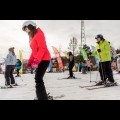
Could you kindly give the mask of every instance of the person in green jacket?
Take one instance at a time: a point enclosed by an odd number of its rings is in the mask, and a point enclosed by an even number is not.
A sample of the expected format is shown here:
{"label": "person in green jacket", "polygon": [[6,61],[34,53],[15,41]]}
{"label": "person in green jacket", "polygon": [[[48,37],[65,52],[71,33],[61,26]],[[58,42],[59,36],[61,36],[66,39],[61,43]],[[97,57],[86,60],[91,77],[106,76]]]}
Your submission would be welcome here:
{"label": "person in green jacket", "polygon": [[104,85],[102,84],[109,85],[114,85],[115,83],[113,76],[113,74],[111,66],[111,56],[110,49],[110,45],[108,41],[104,39],[103,35],[99,34],[94,38],[97,40],[97,45],[95,50],[92,54],[92,56],[97,56],[99,60],[99,69],[101,80],[101,81],[96,84],[99,85]]}

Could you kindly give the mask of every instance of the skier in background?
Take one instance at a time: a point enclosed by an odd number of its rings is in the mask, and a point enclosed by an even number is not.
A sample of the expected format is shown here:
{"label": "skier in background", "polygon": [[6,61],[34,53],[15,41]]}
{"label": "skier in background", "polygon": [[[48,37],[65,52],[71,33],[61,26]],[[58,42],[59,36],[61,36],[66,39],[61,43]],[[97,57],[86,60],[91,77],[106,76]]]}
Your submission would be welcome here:
{"label": "skier in background", "polygon": [[108,42],[110,45],[111,58],[111,64],[113,62],[116,56],[116,52],[114,47],[112,47],[110,42]]}
{"label": "skier in background", "polygon": [[91,69],[91,62],[88,58],[86,65],[87,63],[87,71],[90,71]]}
{"label": "skier in background", "polygon": [[5,85],[9,88],[11,88],[13,86],[17,86],[17,83],[16,85],[15,80],[13,74],[15,68],[16,60],[16,56],[14,50],[16,48],[13,47],[11,48],[9,48],[9,53],[6,58],[5,61]]}
{"label": "skier in background", "polygon": [[81,72],[82,66],[82,62],[80,60],[78,64],[79,68],[79,72]]}
{"label": "skier in background", "polygon": [[[111,57],[110,48],[110,44],[104,39],[103,35],[99,34],[94,38],[97,40],[97,45],[95,50],[92,54],[92,56],[97,56],[99,60],[99,70],[101,78],[101,81],[98,83],[96,84],[99,85],[105,84],[105,86],[107,86],[116,85],[115,81],[113,77],[113,74],[111,66]],[[108,78],[108,82],[107,80]]]}
{"label": "skier in background", "polygon": [[73,71],[72,70],[74,66],[74,57],[72,53],[73,52],[68,52],[69,58],[69,75],[71,75],[67,78],[70,79],[74,78],[75,80],[75,76],[73,76]]}
{"label": "skier in background", "polygon": [[120,73],[120,54],[117,59],[117,63],[118,73]]}
{"label": "skier in background", "polygon": [[87,71],[86,73],[87,69],[87,67],[85,59],[82,63],[82,74],[87,74]]}
{"label": "skier in background", "polygon": [[22,63],[21,62],[18,58],[16,64],[17,74],[15,77],[20,77],[19,72],[21,68]]}

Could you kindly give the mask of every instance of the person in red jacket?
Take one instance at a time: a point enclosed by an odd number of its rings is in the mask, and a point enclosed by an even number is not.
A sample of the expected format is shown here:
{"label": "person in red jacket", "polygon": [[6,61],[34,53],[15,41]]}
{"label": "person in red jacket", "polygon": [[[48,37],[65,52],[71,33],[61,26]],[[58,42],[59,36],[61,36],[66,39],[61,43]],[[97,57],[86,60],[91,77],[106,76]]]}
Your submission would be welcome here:
{"label": "person in red jacket", "polygon": [[35,80],[36,84],[36,94],[37,100],[48,100],[48,96],[46,90],[43,79],[45,73],[49,65],[51,59],[50,54],[47,47],[44,34],[42,30],[39,28],[37,28],[36,24],[32,21],[27,21],[23,24],[22,29],[22,30],[26,32],[29,36],[29,40],[30,46],[32,50],[32,52],[27,64],[27,68],[28,67],[36,68]]}

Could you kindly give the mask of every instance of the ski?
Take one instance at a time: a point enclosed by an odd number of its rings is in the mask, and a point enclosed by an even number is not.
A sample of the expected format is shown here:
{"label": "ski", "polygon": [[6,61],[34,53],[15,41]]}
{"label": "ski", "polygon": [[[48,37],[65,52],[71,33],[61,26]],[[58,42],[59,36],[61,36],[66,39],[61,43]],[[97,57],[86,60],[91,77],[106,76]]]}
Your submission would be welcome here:
{"label": "ski", "polygon": [[116,86],[120,86],[120,85],[117,85],[113,86],[101,86],[90,88],[88,88],[86,87],[87,90],[92,90],[104,88],[115,87]]}
{"label": "ski", "polygon": [[65,95],[64,94],[58,95],[60,96],[55,96],[55,97],[50,95],[50,93],[46,94],[48,95],[48,99],[51,100],[55,100],[65,97]]}
{"label": "ski", "polygon": [[4,86],[0,86],[0,89],[6,89],[13,88],[17,88],[22,86],[26,86],[27,84],[20,85],[16,84],[17,85],[11,85],[11,87]]}
{"label": "ski", "polygon": [[9,87],[5,86],[0,86],[0,89],[4,89],[15,88],[13,86]]}
{"label": "ski", "polygon": [[[96,81],[90,81],[93,82],[97,83],[94,85],[82,86],[78,86],[81,88],[92,87],[99,86],[103,86],[101,85],[96,85],[98,82]],[[115,81],[118,80],[120,79],[115,79]]]}
{"label": "ski", "polygon": [[82,79],[80,78],[76,78],[78,77],[74,78],[57,78],[57,80],[64,80],[65,79],[69,80],[74,79]]}
{"label": "ski", "polygon": [[[55,100],[65,97],[65,96],[66,95],[62,94],[58,96],[53,97],[55,96],[50,96],[49,94],[48,99],[49,100]],[[34,100],[38,100],[37,96],[36,98],[35,96]]]}
{"label": "ski", "polygon": [[98,86],[102,86],[100,85],[89,85],[87,86],[78,86],[81,88],[91,87]]}
{"label": "ski", "polygon": [[53,97],[53,100],[55,100],[65,97],[65,95],[64,94],[57,96]]}

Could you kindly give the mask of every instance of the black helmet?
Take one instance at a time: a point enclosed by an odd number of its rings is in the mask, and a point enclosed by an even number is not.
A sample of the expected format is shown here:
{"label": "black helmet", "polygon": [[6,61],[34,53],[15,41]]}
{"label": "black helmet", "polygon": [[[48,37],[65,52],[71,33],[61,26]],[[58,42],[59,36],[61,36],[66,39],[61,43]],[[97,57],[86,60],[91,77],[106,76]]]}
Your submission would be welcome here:
{"label": "black helmet", "polygon": [[72,56],[72,52],[68,52],[69,57],[71,54]]}
{"label": "black helmet", "polygon": [[96,35],[95,39],[99,38],[103,39],[103,35],[101,34],[97,34],[99,35]]}

